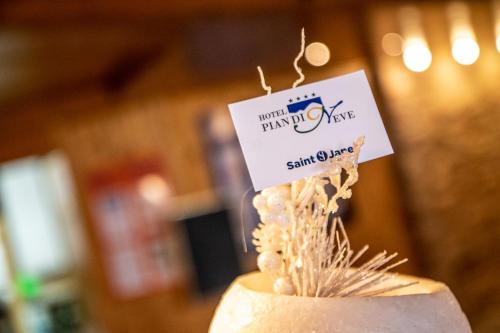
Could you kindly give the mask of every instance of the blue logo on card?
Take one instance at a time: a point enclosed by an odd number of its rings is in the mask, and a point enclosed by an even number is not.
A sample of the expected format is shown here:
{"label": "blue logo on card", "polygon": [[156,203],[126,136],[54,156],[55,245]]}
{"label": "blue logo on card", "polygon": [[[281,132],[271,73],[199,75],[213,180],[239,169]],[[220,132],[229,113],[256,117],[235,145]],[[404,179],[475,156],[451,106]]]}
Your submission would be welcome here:
{"label": "blue logo on card", "polygon": [[321,97],[317,96],[313,93],[311,99],[306,95],[306,99],[295,102],[292,99],[288,100],[292,103],[287,105],[288,112],[292,115],[292,120],[295,113],[298,120],[293,127],[297,133],[308,133],[314,130],[326,119],[329,124],[335,110],[335,109],[343,103],[343,100],[338,101],[334,106],[330,107],[331,111],[327,111],[322,101]]}
{"label": "blue logo on card", "polygon": [[306,95],[299,97],[289,99],[285,109],[281,109],[258,115],[262,127],[263,133],[292,125],[295,132],[302,134],[308,133],[313,131],[320,126],[321,123],[338,123],[342,121],[355,118],[354,111],[350,111],[338,112],[337,108],[343,104],[343,100],[338,101],[335,105],[326,108],[320,96],[316,96],[314,92],[310,96]]}
{"label": "blue logo on card", "polygon": [[290,104],[287,105],[287,110],[288,108],[289,113],[298,113],[298,112],[307,110],[310,108],[318,108],[322,109],[323,107],[323,103],[321,99],[321,97],[314,97],[309,99],[308,99]]}

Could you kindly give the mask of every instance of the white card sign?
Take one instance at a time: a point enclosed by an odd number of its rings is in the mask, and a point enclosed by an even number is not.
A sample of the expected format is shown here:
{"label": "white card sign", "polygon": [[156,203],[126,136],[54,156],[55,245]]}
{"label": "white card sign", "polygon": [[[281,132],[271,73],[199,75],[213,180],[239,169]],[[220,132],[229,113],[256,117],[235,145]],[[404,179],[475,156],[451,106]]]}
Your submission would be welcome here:
{"label": "white card sign", "polygon": [[360,163],[391,154],[393,151],[364,71],[358,71],[346,75],[231,104],[229,106],[230,111],[255,190],[258,191],[265,188],[283,184],[322,172],[321,164],[330,158],[338,155],[347,150],[352,150],[352,145],[358,137],[364,136],[365,140],[358,159]]}

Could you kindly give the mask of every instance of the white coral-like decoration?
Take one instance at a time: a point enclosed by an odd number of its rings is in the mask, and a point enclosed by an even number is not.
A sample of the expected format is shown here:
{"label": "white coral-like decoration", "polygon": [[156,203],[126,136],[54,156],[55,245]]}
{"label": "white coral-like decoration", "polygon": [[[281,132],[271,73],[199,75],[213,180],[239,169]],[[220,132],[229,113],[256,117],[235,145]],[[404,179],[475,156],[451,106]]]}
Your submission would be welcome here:
{"label": "white coral-like decoration", "polygon": [[[407,261],[404,259],[389,265],[397,253],[388,256],[385,251],[378,254],[357,268],[352,267],[367,250],[368,246],[363,247],[356,255],[352,249],[340,218],[332,216],[338,209],[338,198],[347,199],[352,195],[350,187],[358,181],[357,163],[360,149],[364,139],[360,138],[354,143],[352,151],[347,152],[325,164],[325,173],[293,182],[289,185],[270,188],[263,191],[253,199],[262,221],[253,233],[255,244],[259,253],[259,268],[272,277],[275,281],[274,288],[276,293],[303,296],[321,297],[370,296],[391,290],[408,286],[409,284],[391,284],[392,275],[385,272]],[[324,189],[330,183],[337,191],[330,197]]]}
{"label": "white coral-like decoration", "polygon": [[278,224],[274,223],[260,223],[257,228],[253,232],[253,236],[254,238],[253,243],[256,247],[257,251],[260,253],[269,251],[270,252],[278,252],[281,250],[283,242],[282,237],[283,234],[282,229]]}

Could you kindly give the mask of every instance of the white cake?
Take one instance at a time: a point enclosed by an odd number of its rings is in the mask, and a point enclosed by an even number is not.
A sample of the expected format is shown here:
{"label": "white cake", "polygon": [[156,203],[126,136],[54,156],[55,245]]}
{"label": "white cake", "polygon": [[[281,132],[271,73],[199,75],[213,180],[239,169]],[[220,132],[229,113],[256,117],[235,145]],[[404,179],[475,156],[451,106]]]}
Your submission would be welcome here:
{"label": "white cake", "polygon": [[331,333],[335,332],[348,333],[431,333],[435,332],[452,333],[471,333],[470,326],[456,299],[447,286],[442,283],[426,279],[402,275],[396,277],[404,282],[418,281],[418,284],[377,296],[365,297],[339,297],[321,298],[278,295],[273,292],[271,279],[264,273],[251,273],[237,278],[225,293],[217,309],[209,330],[210,333]]}

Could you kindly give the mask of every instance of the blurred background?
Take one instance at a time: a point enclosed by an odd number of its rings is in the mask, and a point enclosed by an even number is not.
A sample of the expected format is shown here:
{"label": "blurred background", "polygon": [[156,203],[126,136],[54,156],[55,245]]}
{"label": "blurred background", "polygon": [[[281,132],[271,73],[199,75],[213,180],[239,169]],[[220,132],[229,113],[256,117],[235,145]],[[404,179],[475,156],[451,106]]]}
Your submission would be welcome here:
{"label": "blurred background", "polygon": [[400,271],[445,281],[456,295],[476,332],[500,332],[500,204],[500,11],[500,2],[316,0],[190,1],[78,0],[68,1],[19,0],[0,2],[0,327],[1,333],[78,332],[106,333],[131,332],[206,332],[221,292],[236,275],[255,269],[255,251],[243,252],[242,238],[250,239],[257,220],[249,202],[253,194],[247,172],[226,104],[263,94],[255,66],[261,65],[275,91],[288,88],[297,77],[291,64],[300,47],[300,27],[306,27],[307,55],[301,62],[308,83],[360,69],[366,70],[396,154],[360,165],[360,180],[350,201],[341,207],[355,249],[369,242],[373,252],[386,249],[410,258]]}

